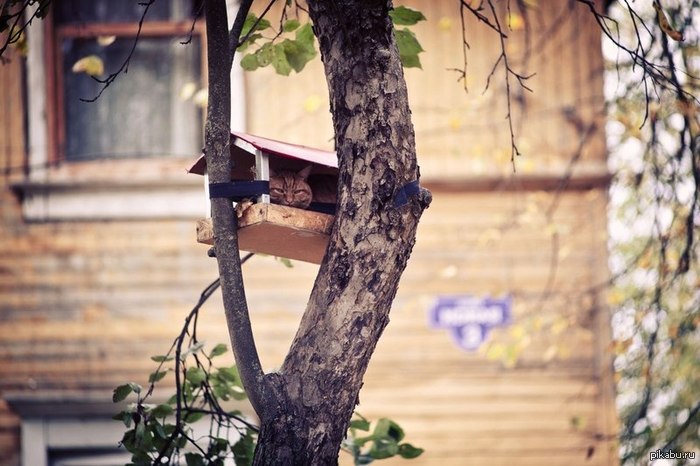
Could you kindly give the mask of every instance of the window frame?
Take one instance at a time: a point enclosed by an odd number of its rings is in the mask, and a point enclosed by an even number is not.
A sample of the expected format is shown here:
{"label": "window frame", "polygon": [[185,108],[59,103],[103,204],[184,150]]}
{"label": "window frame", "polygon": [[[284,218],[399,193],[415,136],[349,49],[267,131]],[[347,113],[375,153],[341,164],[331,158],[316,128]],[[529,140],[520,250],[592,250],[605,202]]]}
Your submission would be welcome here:
{"label": "window frame", "polygon": [[[61,44],[64,39],[93,38],[100,36],[113,36],[132,39],[139,38],[176,38],[180,37],[184,40],[191,35],[198,38],[200,42],[200,65],[201,73],[200,80],[206,87],[206,36],[203,20],[161,21],[143,21],[141,25],[137,22],[117,22],[113,23],[95,22],[57,25],[53,11],[51,11],[45,21],[45,62],[51,78],[46,80],[48,147],[47,161],[50,166],[65,162],[72,162],[66,156],[66,130],[63,75],[64,73]],[[124,79],[128,77],[122,74],[116,79]]]}
{"label": "window frame", "polygon": [[[57,125],[56,91],[62,90],[54,78],[57,42],[53,34],[54,18],[50,16],[43,21],[32,24],[28,29],[28,49],[24,69],[25,80],[24,113],[26,120],[26,169],[24,177],[11,185],[21,202],[24,220],[30,222],[181,219],[194,220],[208,215],[209,205],[201,178],[187,174],[186,170],[200,154],[189,156],[102,158],[83,160],[62,160],[56,147]],[[247,116],[244,73],[237,56],[231,71],[231,92],[233,105],[231,109],[231,126],[233,130],[245,131]],[[184,39],[188,36],[194,22],[186,20],[167,22],[176,25],[176,31],[185,30]],[[201,34],[199,47],[206,51],[206,37],[204,24],[200,21],[195,24],[195,32]],[[206,87],[206,53],[201,53],[201,84]],[[163,34],[162,25],[145,27],[145,34]],[[235,17],[238,3],[230,3],[229,18]],[[117,79],[129,79],[128,74]]]}

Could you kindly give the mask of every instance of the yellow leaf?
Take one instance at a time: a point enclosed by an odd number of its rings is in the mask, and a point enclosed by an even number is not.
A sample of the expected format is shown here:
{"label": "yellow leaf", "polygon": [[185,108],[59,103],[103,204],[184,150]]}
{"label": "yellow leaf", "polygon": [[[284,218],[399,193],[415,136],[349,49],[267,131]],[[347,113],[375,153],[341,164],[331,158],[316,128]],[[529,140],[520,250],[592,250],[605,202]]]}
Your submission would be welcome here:
{"label": "yellow leaf", "polygon": [[462,126],[463,122],[461,118],[457,116],[452,116],[448,121],[448,126],[449,126],[451,130],[455,131],[459,130]]}
{"label": "yellow leaf", "polygon": [[116,38],[117,37],[113,35],[111,36],[99,36],[97,37],[97,41],[100,46],[105,47],[110,45],[115,42]]}
{"label": "yellow leaf", "polygon": [[[14,49],[22,56],[27,56],[28,52],[28,44],[26,35],[23,30],[19,35],[16,41],[11,44]],[[15,25],[10,29],[9,36],[15,36],[17,32]]]}
{"label": "yellow leaf", "polygon": [[206,88],[202,88],[194,94],[193,98],[193,102],[198,106],[203,108],[207,106],[208,100],[208,89]]}
{"label": "yellow leaf", "polygon": [[567,359],[571,356],[572,352],[572,350],[570,346],[566,345],[561,345],[559,348],[559,355],[561,359]]}
{"label": "yellow leaf", "polygon": [[185,83],[180,89],[179,94],[180,100],[185,101],[191,98],[195,94],[197,87],[194,82]]}
{"label": "yellow leaf", "polygon": [[557,224],[552,222],[552,223],[547,224],[545,230],[548,236],[553,236],[560,233],[560,228]]}
{"label": "yellow leaf", "polygon": [[618,306],[624,301],[625,297],[624,293],[620,290],[618,289],[614,289],[608,293],[607,297],[607,301],[610,306]]}
{"label": "yellow leaf", "polygon": [[553,335],[558,335],[565,331],[569,326],[569,323],[567,319],[562,318],[558,318],[554,323],[552,323],[550,330]]}
{"label": "yellow leaf", "polygon": [[486,353],[487,358],[491,360],[497,360],[502,358],[506,353],[506,349],[504,345],[499,343],[495,343],[490,345]]}
{"label": "yellow leaf", "polygon": [[104,72],[104,64],[101,58],[95,55],[91,55],[84,57],[75,62],[72,68],[72,73],[85,73],[91,76],[101,76]]}
{"label": "yellow leaf", "polygon": [[521,325],[513,325],[510,329],[510,333],[513,338],[517,339],[521,339],[525,336],[526,332],[523,326]]}
{"label": "yellow leaf", "polygon": [[546,362],[553,360],[556,356],[558,352],[558,347],[555,345],[550,345],[544,353],[542,357],[542,359]]}
{"label": "yellow leaf", "polygon": [[305,99],[303,103],[304,110],[308,113],[313,113],[317,111],[321,106],[322,102],[322,98],[317,94],[312,94]]}
{"label": "yellow leaf", "polygon": [[520,162],[520,168],[522,168],[523,172],[526,173],[533,173],[535,170],[536,166],[533,160],[531,159],[525,159]]}
{"label": "yellow leaf", "polygon": [[525,25],[525,20],[523,16],[517,13],[511,12],[508,16],[507,23],[511,29],[515,31],[524,29]]}
{"label": "yellow leaf", "polygon": [[535,331],[540,331],[544,324],[543,318],[540,316],[538,316],[534,318],[532,322],[532,326]]}
{"label": "yellow leaf", "polygon": [[443,17],[439,20],[438,24],[438,28],[443,31],[448,31],[452,29],[452,19],[448,17]]}

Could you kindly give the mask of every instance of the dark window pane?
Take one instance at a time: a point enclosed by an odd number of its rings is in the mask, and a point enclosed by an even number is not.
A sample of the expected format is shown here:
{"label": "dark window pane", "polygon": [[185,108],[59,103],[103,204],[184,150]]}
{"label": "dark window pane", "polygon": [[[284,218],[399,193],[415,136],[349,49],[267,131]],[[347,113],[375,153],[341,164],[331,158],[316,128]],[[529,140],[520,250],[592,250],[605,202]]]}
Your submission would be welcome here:
{"label": "dark window pane", "polygon": [[[124,22],[139,22],[144,12],[143,0],[57,0],[50,5],[54,10],[55,17],[58,24],[77,24],[89,22],[101,22],[105,23]],[[148,10],[145,21],[178,21],[193,18],[196,13],[196,7],[197,1],[189,0],[160,0],[153,3]]]}
{"label": "dark window pane", "polygon": [[189,83],[200,86],[200,46],[198,37],[189,45],[181,45],[178,39],[140,37],[126,74],[121,74],[96,102],[83,102],[79,100],[94,98],[102,86],[86,74],[74,74],[70,68],[79,59],[92,54],[99,56],[104,61],[106,70],[113,70],[121,64],[129,52],[134,39],[119,39],[107,47],[100,47],[94,39],[67,39],[63,41],[64,93],[64,117],[66,133],[65,148],[66,158],[72,160],[105,157],[128,157],[158,155],[192,155],[200,152],[201,140],[202,113],[192,100],[180,99],[180,91]]}

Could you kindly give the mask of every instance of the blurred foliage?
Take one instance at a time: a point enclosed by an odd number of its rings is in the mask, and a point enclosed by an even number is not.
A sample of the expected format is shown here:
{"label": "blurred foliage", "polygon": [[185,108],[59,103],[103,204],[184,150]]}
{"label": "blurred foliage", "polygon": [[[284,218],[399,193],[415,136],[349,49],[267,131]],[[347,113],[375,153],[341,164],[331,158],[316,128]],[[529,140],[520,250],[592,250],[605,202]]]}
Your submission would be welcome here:
{"label": "blurred foliage", "polygon": [[608,80],[610,163],[615,178],[611,190],[611,265],[615,285],[609,293],[609,302],[614,310],[613,320],[615,365],[621,426],[620,440],[622,465],[640,464],[649,459],[649,452],[658,450],[695,451],[700,450],[700,331],[700,268],[698,264],[698,241],[700,166],[700,120],[698,96],[700,92],[700,50],[698,46],[700,23],[700,4],[696,1],[688,2],[668,1],[647,6],[636,5],[637,22],[647,26],[641,27],[629,19],[627,5],[619,3],[613,6],[608,14],[618,22],[620,40],[658,66],[658,75],[648,73],[628,60],[621,59],[614,47],[607,48]]}

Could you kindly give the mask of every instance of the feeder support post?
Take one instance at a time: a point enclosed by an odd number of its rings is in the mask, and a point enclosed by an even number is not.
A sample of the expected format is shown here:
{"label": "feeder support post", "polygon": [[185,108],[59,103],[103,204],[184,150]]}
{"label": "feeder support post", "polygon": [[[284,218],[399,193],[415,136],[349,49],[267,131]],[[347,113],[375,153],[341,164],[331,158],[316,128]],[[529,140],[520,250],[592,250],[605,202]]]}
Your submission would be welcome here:
{"label": "feeder support post", "polygon": [[[268,154],[259,149],[256,149],[255,154],[255,165],[256,163],[255,179],[258,180],[269,181],[270,172],[269,169],[269,158]],[[258,202],[269,204],[270,202],[270,198],[269,194],[263,194],[258,198]]]}

